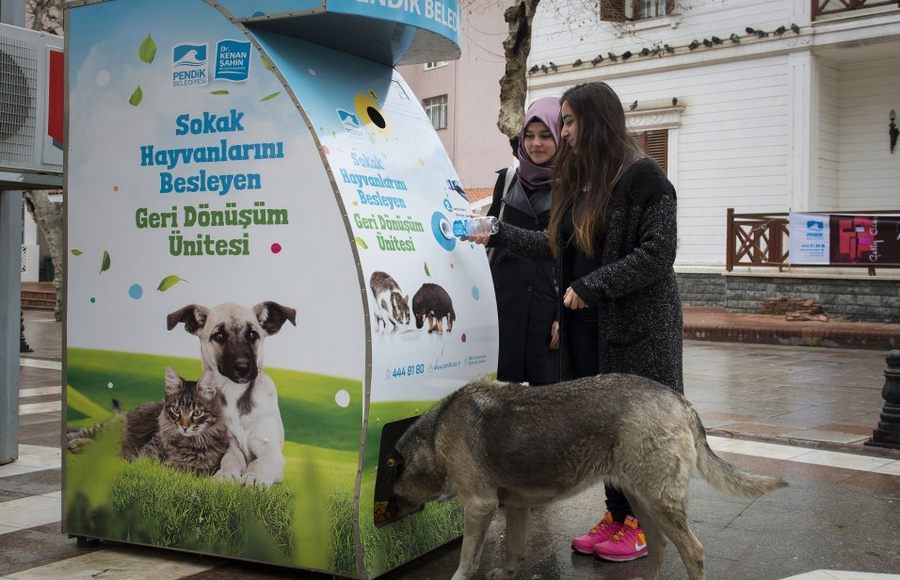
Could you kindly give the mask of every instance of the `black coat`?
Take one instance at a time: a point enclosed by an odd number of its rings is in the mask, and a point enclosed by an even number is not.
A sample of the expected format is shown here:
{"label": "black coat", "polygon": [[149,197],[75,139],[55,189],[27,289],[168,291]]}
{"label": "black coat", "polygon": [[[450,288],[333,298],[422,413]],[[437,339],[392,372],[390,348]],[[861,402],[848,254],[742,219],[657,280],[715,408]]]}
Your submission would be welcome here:
{"label": "black coat", "polygon": [[[498,247],[492,251],[491,268],[497,302],[499,333],[499,355],[497,375],[498,380],[543,384],[558,381],[559,363],[558,353],[549,349],[551,326],[557,315],[558,298],[553,260],[545,258],[536,260],[521,257]],[[499,171],[492,205],[487,214],[497,217],[503,207],[502,222],[531,231],[546,230],[549,218],[549,203],[543,203],[544,210],[535,212],[534,207],[517,195],[519,202],[506,203],[503,188],[506,169]],[[549,190],[532,192],[532,200],[542,196],[549,199]],[[513,178],[513,188],[517,185]]]}
{"label": "black coat", "polygon": [[[600,268],[570,284],[587,303],[596,305],[598,316],[598,360],[600,373],[624,372],[644,376],[683,392],[682,357],[682,311],[673,267],[677,241],[676,198],[675,190],[662,171],[652,160],[642,159],[630,165],[616,185],[607,212],[607,230]],[[489,246],[503,247],[520,255],[546,259],[552,256],[546,231],[531,231],[503,224],[491,240]],[[561,319],[560,376],[562,380],[574,377],[567,347],[565,323]],[[556,254],[560,260],[563,253],[561,240]],[[561,295],[565,292],[560,279]],[[563,271],[558,262],[557,272]]]}

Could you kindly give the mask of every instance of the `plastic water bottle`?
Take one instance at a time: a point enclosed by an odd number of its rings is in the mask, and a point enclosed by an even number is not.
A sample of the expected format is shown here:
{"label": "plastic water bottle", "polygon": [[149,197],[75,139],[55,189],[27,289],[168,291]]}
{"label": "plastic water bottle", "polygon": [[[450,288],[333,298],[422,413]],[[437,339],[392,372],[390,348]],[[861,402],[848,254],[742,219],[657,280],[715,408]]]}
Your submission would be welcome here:
{"label": "plastic water bottle", "polygon": [[459,238],[496,234],[499,229],[499,225],[495,216],[484,216],[482,217],[473,217],[454,220],[453,225],[453,234]]}

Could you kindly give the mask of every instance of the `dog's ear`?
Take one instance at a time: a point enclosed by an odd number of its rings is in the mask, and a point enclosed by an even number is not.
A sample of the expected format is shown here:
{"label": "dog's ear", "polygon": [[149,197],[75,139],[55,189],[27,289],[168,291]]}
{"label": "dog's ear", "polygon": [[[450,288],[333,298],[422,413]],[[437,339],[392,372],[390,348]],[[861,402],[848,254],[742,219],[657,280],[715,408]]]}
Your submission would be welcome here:
{"label": "dog's ear", "polygon": [[268,335],[276,334],[281,328],[285,322],[289,320],[296,327],[296,310],[292,308],[284,306],[272,301],[266,301],[256,305],[253,309],[260,324]]}
{"label": "dog's ear", "polygon": [[188,333],[196,335],[205,324],[207,318],[208,310],[206,307],[195,304],[191,304],[167,315],[167,329],[171,330],[179,323],[184,323],[185,329]]}
{"label": "dog's ear", "polygon": [[197,382],[196,389],[197,393],[203,398],[207,400],[212,400],[217,393],[216,385],[212,379],[206,373],[200,377]]}

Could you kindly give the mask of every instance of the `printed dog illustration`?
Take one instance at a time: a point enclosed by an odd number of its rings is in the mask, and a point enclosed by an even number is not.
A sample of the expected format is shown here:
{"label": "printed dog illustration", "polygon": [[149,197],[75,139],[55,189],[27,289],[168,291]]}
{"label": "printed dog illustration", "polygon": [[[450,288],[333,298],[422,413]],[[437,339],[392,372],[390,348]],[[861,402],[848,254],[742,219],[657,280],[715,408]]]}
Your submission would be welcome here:
{"label": "printed dog illustration", "polygon": [[667,539],[675,545],[692,580],[704,578],[704,554],[702,545],[687,527],[686,498],[693,465],[713,486],[736,495],[755,496],[786,485],[781,479],[744,472],[718,457],[708,446],[703,426],[696,412],[680,394],[651,380],[631,375],[609,374],[540,387],[482,380],[465,386],[436,404],[405,432],[379,469],[390,469],[393,480],[389,510],[398,513],[448,494],[457,494],[464,508],[464,531],[460,563],[451,580],[473,579],[478,567],[485,535],[495,509],[502,503],[506,511],[506,552],[504,566],[488,573],[488,579],[511,579],[525,554],[529,508],[573,495],[604,480],[623,490],[644,529],[649,550],[649,559],[644,578],[660,578]]}
{"label": "printed dog illustration", "polygon": [[375,271],[370,278],[370,288],[374,297],[376,305],[375,315],[379,329],[386,331],[388,322],[392,323],[392,331],[396,330],[400,325],[408,325],[410,320],[409,298],[401,293],[400,287],[392,277],[385,272]]}
{"label": "printed dog illustration", "polygon": [[285,459],[283,455],[284,431],[274,382],[262,371],[262,345],[264,338],[277,333],[287,320],[296,325],[296,310],[267,300],[251,308],[231,303],[227,303],[211,308],[195,304],[188,305],[167,315],[167,329],[171,330],[180,323],[184,323],[185,330],[199,338],[201,355],[204,372],[215,387],[225,397],[225,417],[231,440],[215,478],[238,481],[248,485],[268,485],[283,480]]}
{"label": "printed dog illustration", "polygon": [[437,330],[438,334],[443,334],[443,320],[447,320],[447,331],[451,332],[456,317],[451,298],[444,288],[436,284],[425,282],[413,297],[412,309],[416,320],[416,328],[421,329],[427,319],[429,333]]}

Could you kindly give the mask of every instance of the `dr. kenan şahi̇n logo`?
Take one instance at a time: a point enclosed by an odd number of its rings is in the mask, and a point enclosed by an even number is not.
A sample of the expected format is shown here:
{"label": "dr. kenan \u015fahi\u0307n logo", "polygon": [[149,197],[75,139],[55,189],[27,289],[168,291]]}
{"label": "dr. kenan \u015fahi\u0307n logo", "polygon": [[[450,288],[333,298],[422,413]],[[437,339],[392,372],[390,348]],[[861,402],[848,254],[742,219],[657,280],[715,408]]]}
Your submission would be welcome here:
{"label": "dr. kenan \u015fahi\u0307n logo", "polygon": [[172,79],[174,87],[189,86],[203,86],[208,84],[208,65],[207,44],[181,44],[173,46],[173,66]]}

